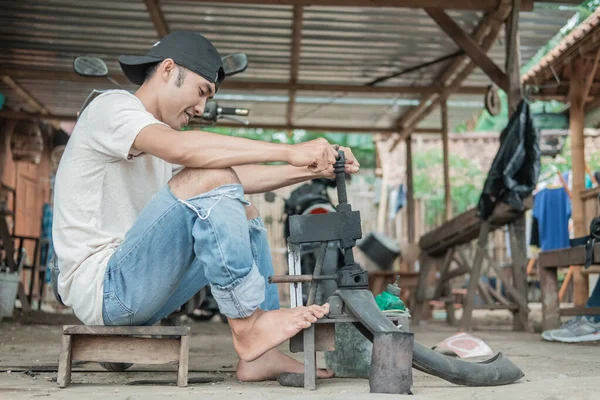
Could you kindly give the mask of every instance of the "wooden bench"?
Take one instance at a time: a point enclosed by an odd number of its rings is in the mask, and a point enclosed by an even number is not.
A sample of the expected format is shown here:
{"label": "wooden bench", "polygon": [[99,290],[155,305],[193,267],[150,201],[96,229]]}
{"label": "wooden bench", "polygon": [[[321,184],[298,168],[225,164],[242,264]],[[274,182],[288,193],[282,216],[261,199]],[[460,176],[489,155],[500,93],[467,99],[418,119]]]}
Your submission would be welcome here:
{"label": "wooden bench", "polygon": [[[420,276],[414,299],[415,309],[412,313],[413,321],[417,323],[428,314],[430,300],[443,300],[447,313],[447,322],[452,325],[459,323],[455,319],[452,291],[450,280],[465,274],[470,274],[468,289],[463,307],[463,315],[460,324],[462,330],[469,331],[473,328],[472,316],[473,310],[479,308],[491,310],[505,309],[513,311],[513,328],[518,331],[529,330],[528,316],[530,312],[527,302],[527,291],[525,269],[527,261],[526,256],[525,225],[524,212],[513,209],[508,204],[500,203],[495,207],[494,211],[486,222],[480,219],[476,208],[464,212],[422,236],[419,243],[421,249],[420,262]],[[512,282],[506,275],[486,249],[489,233],[506,225],[509,226],[512,254]],[[494,270],[496,276],[502,283],[510,296],[510,300],[481,280],[484,264]],[[471,263],[462,252],[461,247],[473,241],[477,239],[475,255]],[[439,269],[440,277],[435,284],[432,298],[428,295],[429,275],[433,268]],[[477,292],[486,303],[482,306],[476,306],[474,301]],[[533,206],[532,196],[524,200],[525,211]],[[451,264],[456,264],[459,268],[451,269]]]}
{"label": "wooden bench", "polygon": [[[583,307],[560,308],[558,278],[558,268],[566,268],[573,266],[576,268],[583,268],[585,261],[585,246],[578,246],[557,250],[540,252],[538,259],[539,276],[542,295],[542,313],[543,319],[542,326],[543,330],[555,329],[560,326],[560,316],[600,315],[600,307],[587,308]],[[593,264],[588,270],[584,269],[582,273],[600,273],[600,244],[596,244],[594,248]]]}
{"label": "wooden bench", "polygon": [[188,380],[188,365],[190,328],[181,326],[170,327],[156,326],[96,326],[70,325],[63,327],[62,346],[59,362],[57,384],[62,388],[69,386],[71,379],[71,369],[72,361],[83,361],[150,364],[178,364],[178,369],[177,385],[183,387],[187,386]]}

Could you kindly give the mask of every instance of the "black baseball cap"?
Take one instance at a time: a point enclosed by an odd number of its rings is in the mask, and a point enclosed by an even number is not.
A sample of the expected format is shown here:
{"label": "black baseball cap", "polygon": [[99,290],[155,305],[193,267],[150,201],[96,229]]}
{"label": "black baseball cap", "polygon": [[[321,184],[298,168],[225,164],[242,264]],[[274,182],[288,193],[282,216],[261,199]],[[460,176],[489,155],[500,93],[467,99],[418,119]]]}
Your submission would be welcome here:
{"label": "black baseball cap", "polygon": [[217,89],[225,77],[221,57],[212,43],[199,33],[188,31],[177,31],[166,36],[154,45],[145,56],[131,56],[123,55],[119,57],[120,66],[129,81],[141,86],[145,80],[147,68],[170,57],[176,63],[200,75],[215,85]]}

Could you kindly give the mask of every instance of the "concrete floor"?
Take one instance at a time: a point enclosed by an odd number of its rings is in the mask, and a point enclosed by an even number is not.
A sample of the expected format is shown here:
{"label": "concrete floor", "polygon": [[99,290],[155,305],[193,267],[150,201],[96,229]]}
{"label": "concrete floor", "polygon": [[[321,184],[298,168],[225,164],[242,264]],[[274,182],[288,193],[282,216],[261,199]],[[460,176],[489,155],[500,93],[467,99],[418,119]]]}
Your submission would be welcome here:
{"label": "concrete floor", "polygon": [[[95,362],[78,366],[73,374],[73,386],[59,390],[54,383],[56,372],[26,374],[22,372],[34,365],[55,365],[58,358],[60,342],[60,326],[24,325],[6,321],[0,328],[0,399],[28,399],[42,397],[61,399],[136,399],[193,398],[212,399],[230,397],[237,399],[253,399],[308,398],[337,399],[390,398],[391,395],[370,395],[368,381],[359,379],[333,379],[319,382],[315,392],[282,387],[275,382],[243,384],[235,379],[234,369],[237,362],[228,327],[220,322],[193,323],[190,353],[190,378],[200,376],[224,376],[223,382],[191,385],[188,389],[171,386],[127,386],[127,382],[142,379],[176,379],[174,367],[134,367],[132,371],[121,373],[104,372]],[[518,333],[512,332],[505,319],[499,318],[493,323],[479,329],[472,333],[487,342],[494,352],[501,351],[525,371],[525,377],[515,384],[501,387],[483,388],[460,387],[414,370],[414,398],[447,400],[468,398],[477,399],[598,399],[600,390],[600,344],[571,345],[543,342],[538,334]],[[440,322],[431,322],[425,326],[413,327],[418,342],[431,347],[457,331]]]}

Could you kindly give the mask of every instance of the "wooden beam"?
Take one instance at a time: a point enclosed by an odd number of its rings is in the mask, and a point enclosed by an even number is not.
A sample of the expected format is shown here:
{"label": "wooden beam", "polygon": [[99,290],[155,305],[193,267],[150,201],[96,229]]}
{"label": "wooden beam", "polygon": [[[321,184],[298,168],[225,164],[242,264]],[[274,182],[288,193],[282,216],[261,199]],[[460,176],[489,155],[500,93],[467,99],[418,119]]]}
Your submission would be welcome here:
{"label": "wooden beam", "polygon": [[[377,7],[396,8],[434,8],[445,9],[468,10],[491,11],[496,9],[502,0],[404,0],[400,1],[396,0],[224,0],[219,2],[222,4],[260,4],[284,6],[316,6],[339,7],[365,7],[373,8]],[[532,11],[534,0],[524,0],[524,11]],[[214,0],[184,0],[190,2],[214,2]],[[574,0],[568,0],[565,2],[574,2]]]}
{"label": "wooden beam", "polygon": [[505,73],[488,57],[486,53],[473,39],[473,38],[463,31],[461,27],[447,14],[442,10],[438,9],[426,8],[425,11],[452,40],[464,51],[475,64],[481,68],[484,73],[499,87],[506,91],[508,88],[508,82]]}
{"label": "wooden beam", "polygon": [[503,271],[498,265],[494,259],[483,249],[480,247],[477,249],[487,261],[490,266],[495,270],[496,276],[504,285],[506,291],[519,306],[521,309],[526,311],[526,313],[530,313],[531,311],[528,306],[528,302],[526,296],[524,295],[513,286],[506,276]]}
{"label": "wooden beam", "polygon": [[[397,125],[400,132],[400,136],[398,140],[402,140],[408,136],[415,129],[419,122],[428,116],[439,104],[441,98],[456,93],[456,90],[468,76],[472,73],[476,66],[474,62],[468,60],[468,56],[462,56],[457,58],[441,75],[437,81],[441,83],[445,88],[442,92],[436,95],[429,95],[422,98],[419,105],[410,110],[398,120]],[[477,42],[482,39],[481,48],[487,52],[491,47],[495,41],[499,32],[503,22],[506,18],[510,9],[508,0],[504,0],[495,12],[485,14],[473,35],[473,39]],[[458,72],[456,76],[450,83],[450,79]]]}
{"label": "wooden beam", "polygon": [[488,221],[482,221],[476,246],[476,249],[481,251],[476,251],[474,260],[471,268],[467,293],[463,306],[463,313],[461,321],[461,326],[463,330],[470,331],[472,327],[472,312],[475,305],[475,296],[481,274],[484,254],[487,254],[485,250],[488,240],[488,236],[490,229],[490,225]]}
{"label": "wooden beam", "polygon": [[158,37],[162,39],[163,37],[167,36],[170,32],[168,25],[166,21],[163,13],[157,0],[144,0],[149,13],[157,33]]}
{"label": "wooden beam", "polygon": [[[329,132],[356,133],[374,134],[377,133],[396,133],[394,129],[389,128],[345,126],[328,126],[314,125],[292,124],[293,125],[281,124],[258,123],[245,125],[229,122],[220,121],[217,127],[226,127],[242,129],[256,129],[289,130],[324,131]],[[35,119],[51,121],[76,121],[76,115],[66,115],[31,113],[7,110],[0,110],[0,117],[10,119]],[[441,134],[441,129],[428,129],[424,128],[415,131],[415,133],[428,134]],[[210,130],[210,127],[198,127],[198,129],[205,130]],[[190,126],[195,127],[193,123]]]}
{"label": "wooden beam", "polygon": [[448,119],[447,100],[443,98],[441,105],[442,140],[443,154],[443,165],[444,185],[445,217],[445,221],[449,221],[452,217],[452,204],[449,172],[450,168],[449,163],[449,136]]}
{"label": "wooden beam", "polygon": [[6,75],[2,77],[2,81],[14,91],[15,93],[29,104],[29,106],[35,109],[42,114],[50,114],[50,111],[38,101],[35,97],[19,84],[11,77]]}
{"label": "wooden beam", "polygon": [[0,117],[8,119],[20,120],[27,119],[34,119],[48,121],[76,121],[76,115],[61,115],[51,114],[35,113],[31,113],[19,111],[15,111],[4,109],[0,110]]}
{"label": "wooden beam", "polygon": [[584,98],[586,99],[586,103],[596,75],[597,69],[600,59],[600,47],[596,52],[596,54],[593,62],[591,72],[587,75],[587,79],[584,90]]}
{"label": "wooden beam", "polygon": [[408,243],[415,243],[415,210],[414,195],[413,174],[412,151],[412,141],[409,135],[406,141],[406,169],[407,191],[407,208],[408,230]]}
{"label": "wooden beam", "polygon": [[[49,115],[50,111],[42,104],[30,93],[24,88],[16,81],[9,75],[2,76],[2,81],[8,86],[20,97],[24,100],[33,108],[37,110],[40,114],[45,115]],[[51,125],[56,129],[61,129],[59,123],[55,121],[50,121]]]}
{"label": "wooden beam", "polygon": [[[228,79],[223,82],[221,89],[234,90],[278,90],[287,91],[291,90],[302,91],[359,93],[404,94],[433,94],[443,91],[444,87],[440,85],[428,86],[378,86],[331,84],[311,83],[272,82],[266,81],[248,81],[236,79]],[[83,77],[72,71],[63,71],[20,68],[0,68],[0,75],[8,75],[16,79],[47,80],[52,80],[76,82],[107,82],[106,78],[93,78]],[[466,86],[461,88],[456,92],[460,94],[477,95],[485,94],[487,87],[479,86]],[[124,75],[110,75],[117,82],[124,85],[131,85]]]}
{"label": "wooden beam", "polygon": [[[224,122],[219,121],[218,126],[221,127],[227,127],[243,129],[257,128],[279,130],[293,130],[322,131],[331,132],[354,133],[397,133],[393,128],[382,128],[374,127],[370,128],[366,127],[346,126],[326,126],[302,124],[294,124],[290,125],[284,124],[254,123],[247,125],[242,125],[234,123]],[[414,133],[430,133],[441,134],[441,129],[429,129],[423,128]]]}
{"label": "wooden beam", "polygon": [[[303,6],[294,6],[292,25],[291,61],[290,70],[290,84],[297,84],[302,35],[303,17]],[[292,125],[295,107],[296,89],[291,89],[289,92],[289,98],[286,116],[287,125]]]}
{"label": "wooden beam", "polygon": [[508,95],[509,116],[516,110],[518,105],[522,99],[522,86],[520,72],[520,55],[519,24],[519,13],[521,4],[521,0],[513,0],[512,10],[509,17],[506,22],[506,65],[507,87],[506,91]]}
{"label": "wooden beam", "polygon": [[[426,95],[421,98],[419,105],[410,109],[396,121],[396,125],[408,134],[408,128],[419,116],[427,108],[428,104],[437,98],[436,93]],[[456,58],[434,81],[441,86],[447,86],[447,84],[454,74],[461,69],[468,60],[468,56],[464,55]],[[480,42],[484,37],[492,21],[492,13],[486,13],[480,21],[478,25],[473,32],[472,37],[476,42]]]}
{"label": "wooden beam", "polygon": [[[584,132],[584,109],[585,103],[584,99],[585,71],[583,59],[577,56],[572,62],[572,74],[570,90],[570,108],[569,113],[571,144],[571,155],[573,176],[572,193],[572,214],[575,237],[580,237],[587,234],[584,218],[584,207],[581,194],[585,189],[585,155]],[[575,306],[584,306],[588,298],[588,281],[587,277],[581,273],[581,268],[577,268],[573,272],[574,302]]]}

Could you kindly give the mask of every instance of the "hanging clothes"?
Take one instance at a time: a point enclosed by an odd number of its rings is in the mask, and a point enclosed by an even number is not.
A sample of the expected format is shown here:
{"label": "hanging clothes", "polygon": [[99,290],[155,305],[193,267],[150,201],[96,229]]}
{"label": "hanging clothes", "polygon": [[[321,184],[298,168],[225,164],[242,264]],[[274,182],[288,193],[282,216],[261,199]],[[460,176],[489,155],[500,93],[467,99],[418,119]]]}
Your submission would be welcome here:
{"label": "hanging clothes", "polygon": [[542,251],[558,249],[570,247],[568,223],[571,216],[571,201],[563,187],[557,188],[546,188],[536,194],[534,200],[533,215],[537,220],[538,224],[540,247]]}
{"label": "hanging clothes", "polygon": [[539,225],[537,218],[532,216],[531,221],[531,229],[529,245],[531,246],[540,247]]}
{"label": "hanging clothes", "polygon": [[512,115],[507,126],[500,135],[500,146],[487,176],[478,205],[479,216],[483,220],[487,220],[492,214],[497,203],[502,202],[519,211],[525,210],[523,200],[529,196],[535,188],[540,169],[540,149],[539,145],[540,135],[539,131],[534,125],[529,105],[524,99]]}

